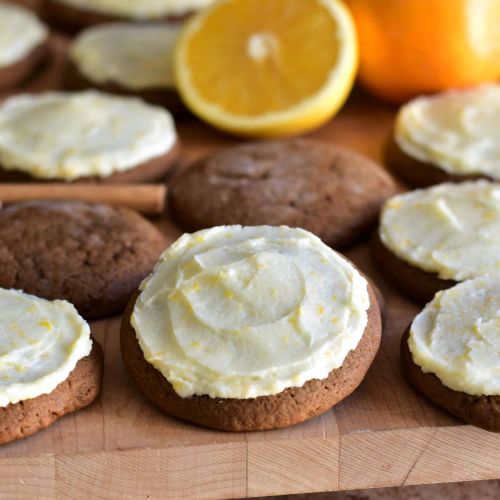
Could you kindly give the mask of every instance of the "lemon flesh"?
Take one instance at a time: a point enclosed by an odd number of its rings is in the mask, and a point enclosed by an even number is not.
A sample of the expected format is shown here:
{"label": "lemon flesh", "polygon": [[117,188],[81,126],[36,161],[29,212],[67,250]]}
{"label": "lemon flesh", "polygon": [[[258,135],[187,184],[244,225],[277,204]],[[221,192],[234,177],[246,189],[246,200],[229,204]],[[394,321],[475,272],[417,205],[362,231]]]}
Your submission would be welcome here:
{"label": "lemon flesh", "polygon": [[357,64],[356,38],[352,21],[346,9],[335,0],[224,0],[210,9],[201,13],[190,22],[180,37],[176,53],[175,70],[178,87],[183,98],[193,112],[210,123],[233,133],[247,135],[277,136],[303,132],[319,126],[331,117],[344,102],[352,86]]}

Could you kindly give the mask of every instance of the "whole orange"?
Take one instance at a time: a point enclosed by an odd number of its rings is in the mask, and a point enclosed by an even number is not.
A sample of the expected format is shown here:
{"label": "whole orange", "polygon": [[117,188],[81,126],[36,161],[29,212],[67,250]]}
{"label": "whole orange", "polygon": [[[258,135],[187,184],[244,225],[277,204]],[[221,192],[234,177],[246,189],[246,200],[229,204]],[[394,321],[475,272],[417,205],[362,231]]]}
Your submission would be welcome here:
{"label": "whole orange", "polygon": [[419,94],[435,92],[452,87],[461,87],[498,79],[500,75],[500,0],[344,0],[354,15],[359,38],[360,56],[360,79],[364,86],[373,93],[386,100],[399,102]]}

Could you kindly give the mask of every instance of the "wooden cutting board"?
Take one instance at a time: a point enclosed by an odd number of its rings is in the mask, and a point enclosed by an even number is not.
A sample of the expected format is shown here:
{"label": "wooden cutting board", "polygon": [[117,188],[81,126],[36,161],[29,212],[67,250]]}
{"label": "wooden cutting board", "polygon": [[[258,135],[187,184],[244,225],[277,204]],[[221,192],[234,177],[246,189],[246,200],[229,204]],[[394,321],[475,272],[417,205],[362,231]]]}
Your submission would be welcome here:
{"label": "wooden cutting board", "polygon": [[[87,410],[65,417],[48,429],[24,440],[0,448],[0,498],[62,497],[85,498],[161,497],[166,498],[226,498],[499,478],[500,474],[500,436],[462,424],[428,402],[411,388],[401,376],[399,364],[400,335],[420,308],[396,292],[372,264],[366,243],[345,253],[380,286],[387,304],[385,327],[380,351],[364,382],[352,396],[324,415],[289,429],[241,434],[210,431],[169,418],[152,407],[139,394],[126,373],[119,352],[119,317],[94,323],[91,330],[105,349],[104,385],[100,400]],[[380,161],[381,146],[390,132],[395,110],[356,92],[341,113],[329,124],[313,134],[315,138],[350,147]],[[177,124],[184,147],[182,166],[209,152],[236,142],[192,119]],[[53,45],[54,56],[50,65],[22,90],[35,91],[58,87],[65,42],[54,36]],[[179,236],[180,232],[167,218],[156,221],[172,242]]]}

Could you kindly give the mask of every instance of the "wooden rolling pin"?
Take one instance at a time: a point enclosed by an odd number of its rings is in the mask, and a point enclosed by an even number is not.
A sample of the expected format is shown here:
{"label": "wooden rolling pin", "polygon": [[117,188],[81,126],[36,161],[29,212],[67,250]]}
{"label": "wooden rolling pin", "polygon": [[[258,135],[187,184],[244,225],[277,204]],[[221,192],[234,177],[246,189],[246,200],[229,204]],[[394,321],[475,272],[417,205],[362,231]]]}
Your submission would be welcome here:
{"label": "wooden rolling pin", "polygon": [[76,200],[97,203],[101,203],[130,208],[147,215],[159,215],[165,211],[167,189],[165,185],[159,184],[115,184],[117,185],[46,183],[27,183],[23,184],[5,183],[0,183],[0,200],[2,204],[8,204],[18,202],[36,200]]}

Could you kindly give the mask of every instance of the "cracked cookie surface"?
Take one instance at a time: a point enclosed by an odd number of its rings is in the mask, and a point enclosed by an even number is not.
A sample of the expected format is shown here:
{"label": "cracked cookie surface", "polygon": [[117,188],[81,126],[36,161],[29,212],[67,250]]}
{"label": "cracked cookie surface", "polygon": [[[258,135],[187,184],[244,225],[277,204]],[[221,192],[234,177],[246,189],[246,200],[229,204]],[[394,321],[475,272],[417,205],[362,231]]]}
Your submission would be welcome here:
{"label": "cracked cookie surface", "polygon": [[94,319],[108,316],[121,311],[140,282],[152,269],[158,257],[166,245],[165,239],[158,229],[137,213],[127,209],[79,202],[30,202],[13,205],[0,211],[0,287],[20,289],[28,293],[51,300],[60,298],[70,301],[86,319]]}
{"label": "cracked cookie surface", "polygon": [[332,247],[343,247],[352,243],[376,222],[380,208],[384,200],[396,193],[396,186],[390,175],[368,158],[349,150],[325,143],[303,139],[244,144],[215,153],[175,176],[170,185],[170,206],[173,217],[184,228],[190,231],[218,225],[284,225],[303,228],[312,232]]}

